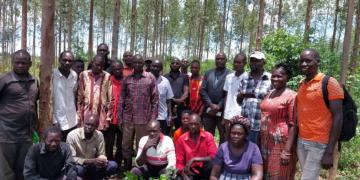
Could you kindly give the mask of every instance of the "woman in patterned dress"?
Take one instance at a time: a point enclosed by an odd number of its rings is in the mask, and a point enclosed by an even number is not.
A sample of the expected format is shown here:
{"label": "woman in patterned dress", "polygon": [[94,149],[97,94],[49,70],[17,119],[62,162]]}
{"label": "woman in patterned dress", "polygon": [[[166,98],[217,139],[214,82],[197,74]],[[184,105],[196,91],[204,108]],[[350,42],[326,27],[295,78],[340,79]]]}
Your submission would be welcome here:
{"label": "woman in patterned dress", "polygon": [[260,147],[264,163],[264,178],[269,179],[292,180],[294,178],[296,167],[296,160],[295,148],[293,145],[294,139],[290,138],[290,134],[294,133],[294,101],[297,93],[286,87],[287,82],[291,77],[291,71],[285,64],[281,63],[276,66],[272,73],[271,80],[272,85],[274,88],[264,99],[260,104],[261,114]]}

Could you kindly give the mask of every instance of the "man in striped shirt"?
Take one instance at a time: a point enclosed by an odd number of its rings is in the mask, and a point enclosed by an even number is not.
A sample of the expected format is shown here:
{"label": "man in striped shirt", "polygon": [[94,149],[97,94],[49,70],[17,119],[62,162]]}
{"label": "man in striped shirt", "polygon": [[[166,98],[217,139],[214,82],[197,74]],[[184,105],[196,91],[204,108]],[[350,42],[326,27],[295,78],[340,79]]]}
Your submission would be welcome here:
{"label": "man in striped shirt", "polygon": [[162,174],[166,174],[169,169],[175,169],[176,161],[175,151],[174,144],[171,138],[162,134],[160,130],[160,125],[159,121],[150,121],[147,125],[148,136],[145,136],[140,139],[139,146],[137,153],[136,160],[135,159],[136,166],[130,171],[138,176],[140,176],[146,179],[153,177],[157,178]]}

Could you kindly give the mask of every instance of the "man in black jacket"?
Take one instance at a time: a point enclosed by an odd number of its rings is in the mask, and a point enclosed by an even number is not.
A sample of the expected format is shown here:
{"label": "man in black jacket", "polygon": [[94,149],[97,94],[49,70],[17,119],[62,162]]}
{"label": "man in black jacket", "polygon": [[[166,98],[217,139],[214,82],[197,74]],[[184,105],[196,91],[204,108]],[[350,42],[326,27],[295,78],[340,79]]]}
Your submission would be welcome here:
{"label": "man in black jacket", "polygon": [[225,129],[223,124],[221,123],[222,119],[222,114],[224,107],[224,100],[225,94],[223,90],[224,83],[226,76],[231,72],[226,68],[227,56],[221,52],[216,55],[215,62],[216,68],[210,70],[206,72],[203,80],[201,89],[200,94],[204,104],[203,122],[205,131],[208,131],[214,135],[216,126],[219,132],[220,138],[220,143],[224,142],[225,139],[224,136]]}

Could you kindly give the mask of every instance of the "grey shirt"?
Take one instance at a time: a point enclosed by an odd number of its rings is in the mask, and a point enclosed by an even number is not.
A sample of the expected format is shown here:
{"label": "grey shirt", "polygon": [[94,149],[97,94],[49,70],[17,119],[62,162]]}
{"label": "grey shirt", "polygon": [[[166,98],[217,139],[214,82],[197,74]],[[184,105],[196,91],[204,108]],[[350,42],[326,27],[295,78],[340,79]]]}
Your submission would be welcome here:
{"label": "grey shirt", "polygon": [[12,71],[5,74],[0,75],[0,142],[11,143],[17,143],[28,142],[32,141],[32,134],[34,130],[35,124],[37,121],[37,102],[39,89],[38,86],[38,82],[33,76],[29,75],[25,80],[22,80]]}

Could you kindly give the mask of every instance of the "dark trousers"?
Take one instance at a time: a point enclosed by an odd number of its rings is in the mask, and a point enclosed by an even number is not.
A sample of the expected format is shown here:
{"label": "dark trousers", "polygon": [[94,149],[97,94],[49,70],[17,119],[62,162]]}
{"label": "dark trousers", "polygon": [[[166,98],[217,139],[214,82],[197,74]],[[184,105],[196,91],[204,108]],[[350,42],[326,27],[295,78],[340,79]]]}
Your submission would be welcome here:
{"label": "dark trousers", "polygon": [[6,143],[0,142],[0,179],[3,180],[22,180],[24,179],[23,174],[23,170],[25,158],[28,151],[32,144],[32,142],[16,143]]}
{"label": "dark trousers", "polygon": [[62,136],[61,141],[66,142],[67,136],[71,131],[77,128],[77,126],[75,126],[67,130],[61,131]]}
{"label": "dark trousers", "polygon": [[217,127],[219,132],[220,140],[220,144],[224,142],[225,140],[225,126],[221,124],[222,119],[221,117],[215,116],[211,116],[206,113],[204,113],[203,117],[203,121],[204,129],[209,132],[213,135],[215,136],[215,128]]}
{"label": "dark trousers", "polygon": [[158,120],[160,124],[161,132],[164,134],[169,136],[170,132],[170,128],[167,124],[167,121],[165,120]]}
{"label": "dark trousers", "polygon": [[142,177],[147,180],[147,179],[152,178],[157,178],[161,175],[166,173],[166,169],[167,163],[166,165],[156,166],[149,164],[145,164],[139,167],[136,167],[132,168],[131,173],[132,173],[139,177]]}
{"label": "dark trousers", "polygon": [[[212,167],[212,162],[210,161],[208,161],[204,163],[202,167],[197,166],[193,168],[195,169],[199,172],[198,173],[193,171],[194,170],[190,168],[190,172],[187,176],[192,180],[208,180],[210,178]],[[177,180],[183,180],[184,178],[180,175],[178,175],[176,179]]]}
{"label": "dark trousers", "polygon": [[[118,126],[114,124],[110,124],[109,128],[105,131],[102,131],[104,136],[105,144],[105,151],[106,155],[109,160],[113,160],[116,161],[121,167],[122,159],[122,131]],[[116,148],[115,157],[113,151],[114,145],[116,145]]]}
{"label": "dark trousers", "polygon": [[98,180],[103,179],[108,176],[112,175],[116,173],[118,167],[117,163],[113,161],[109,161],[106,167],[100,168],[98,168],[94,165],[77,165],[76,167],[78,176],[84,178]]}

